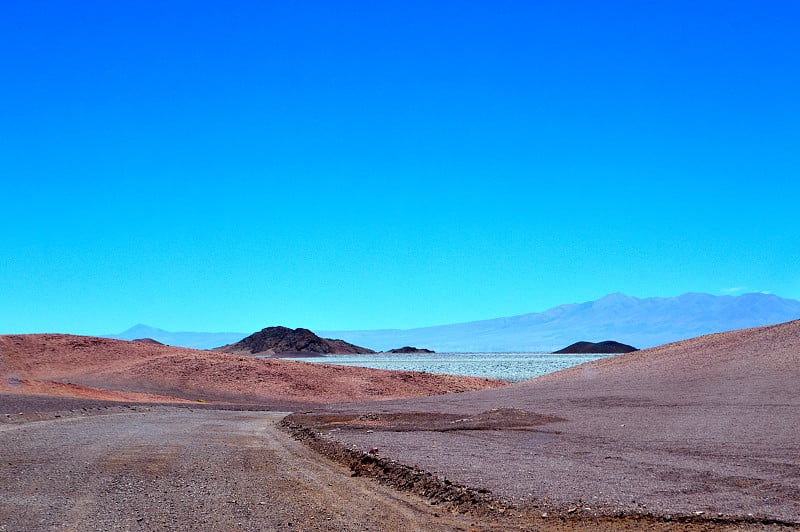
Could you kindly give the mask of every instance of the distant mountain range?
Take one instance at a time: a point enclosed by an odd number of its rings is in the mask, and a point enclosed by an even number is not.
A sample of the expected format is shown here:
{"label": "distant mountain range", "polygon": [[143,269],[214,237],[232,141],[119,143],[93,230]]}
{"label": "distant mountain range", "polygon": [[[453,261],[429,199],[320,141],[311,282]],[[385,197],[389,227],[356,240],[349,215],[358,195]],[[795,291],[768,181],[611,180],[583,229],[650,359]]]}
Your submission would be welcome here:
{"label": "distant mountain range", "polygon": [[237,342],[247,336],[249,333],[224,332],[220,333],[192,332],[172,332],[141,324],[139,324],[119,334],[108,335],[104,337],[123,340],[153,339],[170,346],[178,346],[199,349],[210,349]]}
{"label": "distant mountain range", "polygon": [[[782,298],[774,295],[756,293],[737,296],[716,296],[699,293],[690,293],[670,298],[637,298],[617,293],[586,303],[561,305],[542,312],[480,321],[420,328],[349,331],[315,331],[320,337],[340,339],[381,352],[402,345],[412,345],[441,352],[520,352],[531,351],[550,352],[578,341],[600,342],[612,339],[641,349],[711,333],[780,323],[800,318],[800,301]],[[205,349],[213,348],[239,341],[250,333],[213,333],[169,332],[142,325],[138,325],[122,333],[107,337],[129,340],[140,338],[152,338],[166,344]]]}

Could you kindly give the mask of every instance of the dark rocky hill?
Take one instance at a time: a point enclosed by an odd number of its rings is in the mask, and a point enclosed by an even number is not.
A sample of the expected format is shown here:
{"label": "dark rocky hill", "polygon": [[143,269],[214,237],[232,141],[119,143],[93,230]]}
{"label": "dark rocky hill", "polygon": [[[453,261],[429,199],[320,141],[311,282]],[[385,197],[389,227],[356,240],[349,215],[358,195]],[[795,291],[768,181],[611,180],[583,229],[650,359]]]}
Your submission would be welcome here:
{"label": "dark rocky hill", "polygon": [[638,349],[632,346],[614,341],[605,341],[594,343],[595,342],[580,341],[560,350],[554,352],[554,354],[616,354],[637,351]]}
{"label": "dark rocky hill", "polygon": [[300,354],[304,353],[323,354],[360,354],[375,353],[372,350],[351,344],[342,340],[321,338],[308,329],[301,328],[293,329],[277,326],[263,329],[235,343],[220,347],[215,350],[224,352],[269,355],[278,355],[284,353]]}
{"label": "dark rocky hill", "polygon": [[387,353],[408,354],[434,354],[435,351],[427,349],[422,348],[418,348],[410,346],[404,346],[406,347],[397,348],[386,351]]}

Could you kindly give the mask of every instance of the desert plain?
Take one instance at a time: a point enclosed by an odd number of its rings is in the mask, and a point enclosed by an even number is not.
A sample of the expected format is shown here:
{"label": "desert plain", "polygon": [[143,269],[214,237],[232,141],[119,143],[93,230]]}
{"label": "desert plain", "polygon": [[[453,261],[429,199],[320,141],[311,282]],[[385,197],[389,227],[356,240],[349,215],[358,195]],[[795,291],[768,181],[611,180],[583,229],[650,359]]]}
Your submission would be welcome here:
{"label": "desert plain", "polygon": [[0,530],[505,530],[789,530],[800,526],[800,320],[773,326],[716,334],[600,360],[513,385],[487,379],[330,366],[71,335],[0,335]]}

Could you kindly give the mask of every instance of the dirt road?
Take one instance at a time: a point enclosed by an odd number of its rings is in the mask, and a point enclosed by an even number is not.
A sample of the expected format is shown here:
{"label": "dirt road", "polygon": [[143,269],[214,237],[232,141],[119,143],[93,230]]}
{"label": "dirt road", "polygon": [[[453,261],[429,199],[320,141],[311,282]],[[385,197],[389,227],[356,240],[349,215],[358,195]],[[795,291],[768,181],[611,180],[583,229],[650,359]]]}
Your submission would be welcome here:
{"label": "dirt road", "polygon": [[272,412],[245,412],[156,408],[145,411],[0,425],[0,530],[208,530],[382,530],[395,529],[442,530],[469,529],[471,522],[469,516],[437,515],[437,508],[366,479],[350,477],[350,471],[323,458],[277,429],[275,424],[284,414]]}
{"label": "dirt road", "polygon": [[545,519],[538,515],[509,514],[475,515],[454,514],[419,497],[383,485],[370,478],[351,477],[351,470],[326,459],[276,427],[285,414],[278,412],[218,410],[138,405],[88,411],[74,410],[0,424],[0,531],[90,530],[214,530],[225,531],[270,530],[304,530],[511,531],[515,530],[566,531],[608,530],[639,531],[757,530],[763,527],[726,526],[712,523],[684,523],[608,518]]}

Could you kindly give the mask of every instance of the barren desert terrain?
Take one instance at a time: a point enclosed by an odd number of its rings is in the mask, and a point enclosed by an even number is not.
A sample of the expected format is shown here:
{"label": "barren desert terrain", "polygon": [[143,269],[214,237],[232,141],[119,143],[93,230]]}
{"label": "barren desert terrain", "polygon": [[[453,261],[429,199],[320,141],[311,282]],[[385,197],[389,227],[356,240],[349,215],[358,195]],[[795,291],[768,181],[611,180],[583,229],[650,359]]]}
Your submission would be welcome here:
{"label": "barren desert terrain", "polygon": [[649,515],[671,520],[695,517],[746,527],[768,525],[800,525],[800,372],[800,320],[780,325],[707,336],[589,363],[508,387],[469,393],[372,404],[344,404],[290,416],[286,421],[314,430],[311,438],[376,455],[377,459],[409,464],[460,485],[482,488],[510,506],[552,515]]}
{"label": "barren desert terrain", "polygon": [[770,530],[800,527],[800,391],[800,321],[776,326],[718,334],[602,360],[512,386],[488,380],[331,367],[67,335],[0,336],[0,530],[172,529],[453,530]]}

